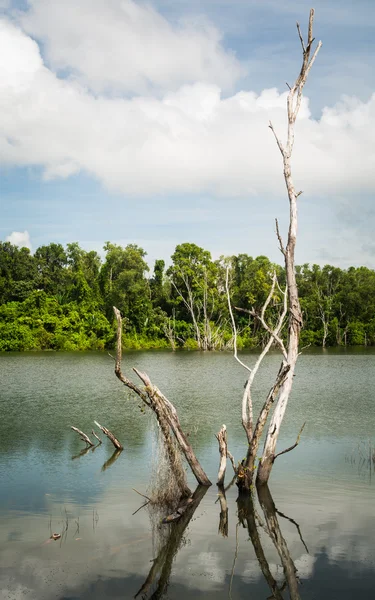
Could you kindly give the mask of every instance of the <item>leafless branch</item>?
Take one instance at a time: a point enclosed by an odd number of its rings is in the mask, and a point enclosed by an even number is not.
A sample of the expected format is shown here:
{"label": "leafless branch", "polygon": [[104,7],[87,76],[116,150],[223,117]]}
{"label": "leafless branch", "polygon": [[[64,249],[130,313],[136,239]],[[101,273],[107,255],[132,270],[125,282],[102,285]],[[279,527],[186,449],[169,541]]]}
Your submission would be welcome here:
{"label": "leafless branch", "polygon": [[81,437],[81,440],[85,442],[89,447],[93,447],[94,445],[91,441],[89,437],[83,432],[79,429],[73,426],[71,426],[71,429],[78,433]]}
{"label": "leafless branch", "polygon": [[293,445],[282,451],[274,456],[274,460],[275,462],[276,458],[280,456],[293,450],[299,443],[301,435],[306,423],[304,423],[301,428],[297,437],[296,441]]}
{"label": "leafless branch", "polygon": [[94,430],[95,429],[92,429],[92,433],[97,440],[98,440],[99,444],[102,444],[102,440],[100,438],[96,433]]}
{"label": "leafless branch", "polygon": [[279,243],[279,248],[282,254],[285,256],[285,248],[283,244],[282,238],[280,234],[278,220],[276,217],[275,221],[276,227],[276,232]]}
{"label": "leafless branch", "polygon": [[105,427],[101,425],[96,421],[94,421],[97,426],[108,438],[112,443],[117,450],[123,450],[123,446],[110,430],[109,430]]}

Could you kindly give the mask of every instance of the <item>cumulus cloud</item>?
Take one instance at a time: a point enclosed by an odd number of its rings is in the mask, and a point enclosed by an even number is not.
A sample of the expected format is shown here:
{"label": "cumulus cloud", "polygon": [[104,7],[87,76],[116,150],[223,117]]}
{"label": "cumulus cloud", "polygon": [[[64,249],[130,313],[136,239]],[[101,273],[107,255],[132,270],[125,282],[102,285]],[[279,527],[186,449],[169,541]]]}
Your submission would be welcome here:
{"label": "cumulus cloud", "polygon": [[[207,82],[187,83],[160,96],[112,97],[93,94],[77,80],[59,78],[44,64],[37,43],[18,27],[3,19],[0,23],[0,161],[9,165],[34,165],[43,167],[45,179],[67,177],[82,170],[95,177],[110,189],[131,194],[186,193],[207,193],[224,196],[268,196],[282,191],[281,160],[272,135],[267,128],[270,118],[281,136],[285,133],[285,111],[286,93],[281,94],[275,89],[264,90],[258,95],[251,91],[243,91],[223,98],[219,84]],[[303,102],[297,127],[297,139],[294,160],[297,185],[311,194],[325,196],[329,194],[346,195],[366,191],[372,193],[375,188],[375,95],[365,103],[352,98],[344,98],[333,107],[325,108],[319,121],[311,117],[307,98]],[[113,51],[97,39],[104,62],[111,60]],[[33,0],[34,10],[49,9],[43,0]],[[151,12],[157,23],[157,14],[149,8],[137,7]],[[120,4],[111,2],[111,10]]]}
{"label": "cumulus cloud", "polygon": [[6,241],[7,241],[16,246],[21,247],[19,248],[25,247],[31,250],[32,249],[30,237],[29,233],[25,230],[24,232],[19,232],[15,231],[10,234],[10,235],[6,237]]}
{"label": "cumulus cloud", "polygon": [[175,89],[183,83],[199,81],[214,83],[229,89],[244,70],[233,54],[224,50],[221,44],[221,35],[215,27],[203,19],[170,23],[150,5],[137,3],[132,0],[67,0],[63,2],[47,0],[30,0],[28,11],[19,13],[19,19],[25,31],[43,42],[48,62],[55,69],[69,69],[82,82],[97,92],[107,91],[141,93],[156,89]]}

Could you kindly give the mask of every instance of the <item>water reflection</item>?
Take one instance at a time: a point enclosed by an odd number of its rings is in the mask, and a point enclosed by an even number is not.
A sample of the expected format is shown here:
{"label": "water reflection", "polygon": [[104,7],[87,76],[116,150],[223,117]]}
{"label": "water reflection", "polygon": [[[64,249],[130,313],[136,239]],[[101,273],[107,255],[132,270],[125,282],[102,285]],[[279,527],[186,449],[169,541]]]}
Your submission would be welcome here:
{"label": "water reflection", "polygon": [[109,468],[110,467],[115,463],[121,454],[122,450],[116,449],[115,449],[113,453],[108,460],[106,460],[101,469],[103,471],[102,472]]}
{"label": "water reflection", "polygon": [[[278,600],[284,600],[283,593],[287,587],[291,600],[301,600],[299,592],[299,581],[296,568],[280,528],[277,515],[283,516],[296,525],[302,542],[303,541],[298,523],[277,511],[270,491],[268,486],[261,486],[257,491],[258,501],[264,516],[264,522],[256,508],[255,500],[251,494],[240,493],[237,500],[236,546],[229,587],[229,598],[232,599],[232,587],[238,551],[238,526],[243,526],[247,531],[262,573],[271,591],[271,598]],[[140,597],[144,600],[156,600],[162,598],[169,586],[173,563],[178,552],[184,544],[184,534],[196,510],[207,491],[206,487],[198,486],[188,504],[184,506],[182,513],[176,512],[170,516],[161,519],[162,507],[152,509],[150,513],[151,521],[154,521],[154,532],[159,550],[156,557],[151,560],[152,566],[143,584],[133,598]],[[283,569],[284,581],[278,582],[272,573],[271,569],[261,542],[260,529],[264,530],[271,540],[279,556]],[[218,498],[220,505],[219,526],[218,531],[224,538],[228,537],[228,505],[226,497],[226,492],[223,486],[218,486]],[[305,549],[307,545],[303,542]]]}
{"label": "water reflection", "polygon": [[[168,586],[173,562],[178,551],[183,544],[183,535],[200,503],[207,491],[207,487],[202,486],[198,486],[190,499],[191,501],[183,507],[182,515],[172,515],[172,518],[165,517],[162,521],[169,529],[164,537],[163,535],[162,524],[157,526],[154,530],[159,543],[160,548],[145,581],[134,597],[140,596],[144,599],[156,600],[162,597]],[[158,512],[150,517],[159,519]],[[155,588],[153,592],[150,591],[153,586]]]}

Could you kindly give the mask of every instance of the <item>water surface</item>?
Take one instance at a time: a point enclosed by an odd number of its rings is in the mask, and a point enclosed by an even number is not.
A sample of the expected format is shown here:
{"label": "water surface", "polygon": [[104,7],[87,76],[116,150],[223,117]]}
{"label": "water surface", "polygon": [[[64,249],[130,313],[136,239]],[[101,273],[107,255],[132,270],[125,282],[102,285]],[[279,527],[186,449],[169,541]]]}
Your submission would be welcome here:
{"label": "water surface", "polygon": [[[173,561],[164,592],[168,598],[270,598],[270,587],[261,570],[247,527],[238,526],[236,485],[227,490],[228,516],[228,538],[218,533],[220,511],[215,484],[200,501],[177,544],[179,550],[174,554],[169,537],[172,526],[160,526],[158,517],[144,509],[131,516],[143,502],[132,487],[146,494],[157,452],[153,416],[140,411],[139,402],[127,392],[113,374],[113,361],[105,354],[27,353],[0,355],[0,597],[16,600],[131,598],[139,591],[162,549],[171,550]],[[303,422],[307,421],[299,448],[277,460],[269,485],[276,508],[299,525],[303,542],[295,524],[278,513],[277,521],[299,578],[298,593],[302,599],[349,599],[357,595],[372,598],[375,581],[375,523],[373,475],[367,461],[369,441],[374,442],[375,355],[372,350],[343,352],[307,352],[300,357],[292,396],[279,441],[279,450],[293,444]],[[145,371],[177,407],[183,428],[189,432],[192,445],[209,476],[215,483],[218,465],[217,442],[214,435],[223,423],[227,424],[230,450],[239,461],[247,451],[240,419],[240,404],[246,374],[228,353],[141,352],[125,354],[124,369],[131,374],[131,365]],[[89,434],[96,420],[113,430],[126,449],[111,465],[113,448],[108,441],[81,456],[83,444],[69,426],[74,425]],[[263,509],[256,503],[256,514],[261,543],[273,578],[281,588],[284,580],[283,562],[267,530]],[[279,367],[279,355],[273,354],[266,359],[254,392],[257,405],[261,404]],[[159,597],[156,579],[144,597]],[[48,539],[54,531],[65,533],[57,542]],[[227,483],[233,476],[228,466]],[[287,588],[281,596],[289,597]]]}

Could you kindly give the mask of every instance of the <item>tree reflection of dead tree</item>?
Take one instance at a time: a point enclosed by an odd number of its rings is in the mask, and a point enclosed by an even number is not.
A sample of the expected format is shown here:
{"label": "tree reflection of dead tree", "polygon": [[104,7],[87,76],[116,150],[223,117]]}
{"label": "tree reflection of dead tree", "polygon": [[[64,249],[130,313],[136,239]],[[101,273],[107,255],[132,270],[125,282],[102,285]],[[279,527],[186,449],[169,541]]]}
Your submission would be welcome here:
{"label": "tree reflection of dead tree", "polygon": [[[155,559],[143,585],[136,594],[135,598],[141,595],[144,599],[148,597],[151,600],[157,600],[162,597],[168,585],[172,567],[173,561],[181,545],[183,539],[183,535],[191,520],[197,508],[204,496],[207,490],[207,486],[198,486],[189,502],[185,502],[181,510],[182,514],[177,513],[173,519],[168,520],[164,518],[164,522],[169,524],[164,526],[170,527],[170,531],[166,540],[163,544]],[[156,588],[150,596],[148,596],[150,589],[157,579]]]}
{"label": "tree reflection of dead tree", "polygon": [[102,473],[103,472],[115,463],[121,454],[121,450],[117,449],[115,449],[113,453],[110,457],[103,465],[101,469]]}
{"label": "tree reflection of dead tree", "polygon": [[96,421],[94,421],[97,426],[108,438],[112,443],[117,450],[121,451],[123,450],[123,446],[110,430],[109,430],[105,427],[101,425]]}
{"label": "tree reflection of dead tree", "polygon": [[259,501],[263,511],[269,534],[281,560],[285,577],[289,590],[291,600],[300,600],[299,590],[298,587],[297,570],[291,557],[285,540],[281,532],[277,517],[277,512],[268,486],[263,484],[258,486],[257,487]]}
{"label": "tree reflection of dead tree", "polygon": [[307,546],[302,536],[302,535],[299,524],[293,519],[289,517],[277,509],[275,509],[277,514],[283,518],[289,521],[294,524],[297,530],[301,541],[307,553],[308,555],[309,553],[309,551]]}
{"label": "tree reflection of dead tree", "polygon": [[220,502],[220,510],[219,525],[218,532],[224,537],[228,537],[228,508],[225,491],[223,486],[218,486],[218,498]]}
{"label": "tree reflection of dead tree", "polygon": [[[188,497],[192,494],[187,484],[186,474],[181,461],[181,454],[183,454],[199,484],[207,486],[212,485],[201,466],[188,440],[181,427],[176,409],[173,405],[151,381],[148,375],[134,368],[133,370],[141,380],[145,387],[141,389],[126,377],[122,372],[121,366],[122,354],[122,319],[119,310],[114,306],[114,311],[117,321],[117,348],[115,368],[115,373],[118,378],[126,387],[135,392],[142,401],[155,412],[169,464],[170,480],[172,484],[171,495],[175,494],[175,487],[179,488],[179,495]],[[168,490],[163,490],[163,501]]]}
{"label": "tree reflection of dead tree", "polygon": [[78,459],[82,457],[91,451],[92,452],[93,452],[97,449],[100,444],[98,444],[92,447],[88,446],[87,447],[82,449],[79,453],[73,456],[72,455],[72,460],[74,460]]}
{"label": "tree reflection of dead tree", "polygon": [[247,529],[251,541],[262,572],[272,592],[272,597],[276,600],[283,600],[281,592],[275,579],[272,574],[262,546],[257,526],[256,515],[253,498],[251,494],[244,492],[240,492],[237,499],[238,513],[238,518],[243,527]]}

